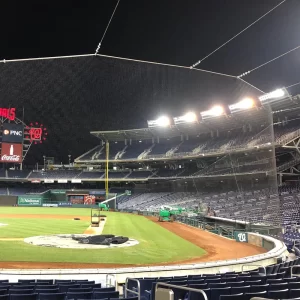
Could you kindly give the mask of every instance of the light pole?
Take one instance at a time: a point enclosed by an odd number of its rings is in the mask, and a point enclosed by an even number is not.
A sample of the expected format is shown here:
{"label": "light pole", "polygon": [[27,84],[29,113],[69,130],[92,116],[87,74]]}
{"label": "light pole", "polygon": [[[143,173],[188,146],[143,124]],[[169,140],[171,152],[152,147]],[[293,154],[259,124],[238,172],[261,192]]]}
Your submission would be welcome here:
{"label": "light pole", "polygon": [[46,170],[46,156],[44,154],[43,158],[44,160],[44,170]]}
{"label": "light pole", "polygon": [[68,155],[69,161],[69,170],[71,166],[71,155],[70,154]]}

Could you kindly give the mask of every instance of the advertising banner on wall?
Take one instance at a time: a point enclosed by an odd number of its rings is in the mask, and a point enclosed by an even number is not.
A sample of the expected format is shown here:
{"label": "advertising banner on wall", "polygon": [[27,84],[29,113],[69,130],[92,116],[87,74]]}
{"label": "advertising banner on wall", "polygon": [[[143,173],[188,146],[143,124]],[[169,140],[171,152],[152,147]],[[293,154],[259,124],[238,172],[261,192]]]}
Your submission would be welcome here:
{"label": "advertising banner on wall", "polygon": [[6,143],[23,143],[24,131],[24,127],[22,124],[4,123],[3,125],[3,129],[2,142]]}
{"label": "advertising banner on wall", "polygon": [[18,205],[21,206],[41,206],[42,204],[43,197],[35,196],[23,195],[25,196],[18,196]]}
{"label": "advertising banner on wall", "polygon": [[18,163],[22,163],[23,145],[21,144],[6,143],[2,143],[1,150],[1,161],[4,162]]}
{"label": "advertising banner on wall", "polygon": [[50,179],[44,179],[44,182],[47,183],[54,183],[54,180]]}
{"label": "advertising banner on wall", "polygon": [[71,182],[74,183],[81,183],[82,182],[81,179],[72,179]]}
{"label": "advertising banner on wall", "polygon": [[66,179],[58,179],[58,183],[66,183],[69,181]]}
{"label": "advertising banner on wall", "polygon": [[72,203],[68,202],[59,202],[58,205],[60,207],[71,207],[72,205]]}
{"label": "advertising banner on wall", "polygon": [[66,190],[62,190],[52,189],[49,191],[53,194],[66,194]]}

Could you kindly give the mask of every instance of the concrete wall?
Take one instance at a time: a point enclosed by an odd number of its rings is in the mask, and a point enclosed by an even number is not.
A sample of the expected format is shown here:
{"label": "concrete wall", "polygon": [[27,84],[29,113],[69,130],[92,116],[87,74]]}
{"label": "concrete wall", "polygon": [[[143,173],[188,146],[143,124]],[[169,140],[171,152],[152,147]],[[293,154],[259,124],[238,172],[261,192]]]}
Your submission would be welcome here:
{"label": "concrete wall", "polygon": [[4,196],[0,196],[0,206],[15,206],[13,205],[17,204],[17,201],[18,197],[16,196],[10,196],[6,195]]}

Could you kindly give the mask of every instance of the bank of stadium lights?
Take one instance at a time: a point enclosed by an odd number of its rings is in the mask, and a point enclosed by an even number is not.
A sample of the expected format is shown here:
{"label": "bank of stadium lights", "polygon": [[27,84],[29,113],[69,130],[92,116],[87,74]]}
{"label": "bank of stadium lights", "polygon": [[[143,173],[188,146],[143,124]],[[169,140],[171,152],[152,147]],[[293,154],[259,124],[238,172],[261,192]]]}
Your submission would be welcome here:
{"label": "bank of stadium lights", "polygon": [[229,106],[230,112],[233,113],[244,110],[250,109],[256,106],[254,99],[250,98],[246,98],[234,104],[230,105]]}
{"label": "bank of stadium lights", "polygon": [[286,96],[287,96],[287,94],[284,89],[277,89],[269,93],[263,95],[259,97],[259,100],[262,102],[269,100],[277,100]]}
{"label": "bank of stadium lights", "polygon": [[196,113],[194,112],[189,112],[185,114],[185,115],[177,117],[174,117],[174,121],[175,125],[187,123],[195,123],[199,121],[199,119]]}
{"label": "bank of stadium lights", "polygon": [[170,118],[167,116],[163,116],[159,117],[159,118],[155,120],[151,120],[147,121],[148,123],[148,127],[166,127],[170,126],[172,122],[171,123],[171,118]]}
{"label": "bank of stadium lights", "polygon": [[220,106],[221,105],[217,105],[215,106],[214,106],[209,110],[202,112],[200,112],[201,117],[203,120],[209,118],[213,117],[217,117],[225,114],[225,110],[224,107]]}
{"label": "bank of stadium lights", "polygon": [[157,127],[168,127],[175,124],[176,125],[190,123],[196,123],[202,120],[210,118],[217,117],[222,115],[226,115],[228,112],[233,113],[254,108],[262,105],[268,103],[282,99],[290,95],[288,93],[285,89],[276,89],[276,90],[258,97],[259,101],[255,98],[245,98],[238,102],[234,104],[224,107],[220,105],[217,105],[206,111],[200,112],[200,114],[193,112],[189,112],[182,116],[178,117],[171,118],[167,116],[162,116],[156,120],[152,120],[148,121],[148,128]]}

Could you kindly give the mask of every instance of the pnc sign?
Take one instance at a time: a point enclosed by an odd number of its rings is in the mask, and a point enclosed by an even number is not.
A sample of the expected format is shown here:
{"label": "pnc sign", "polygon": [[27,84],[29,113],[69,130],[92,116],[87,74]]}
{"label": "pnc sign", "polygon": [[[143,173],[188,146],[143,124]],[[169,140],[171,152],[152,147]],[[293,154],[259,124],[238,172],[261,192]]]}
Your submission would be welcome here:
{"label": "pnc sign", "polygon": [[23,131],[21,130],[11,130],[11,131],[6,129],[5,131],[4,129],[4,135],[20,136],[21,138],[23,135]]}
{"label": "pnc sign", "polygon": [[3,126],[2,142],[9,143],[23,143],[24,131],[24,126],[21,124],[8,123],[4,123]]}
{"label": "pnc sign", "polygon": [[15,121],[16,113],[16,108],[0,108],[0,117],[6,118],[13,121],[14,119]]}

